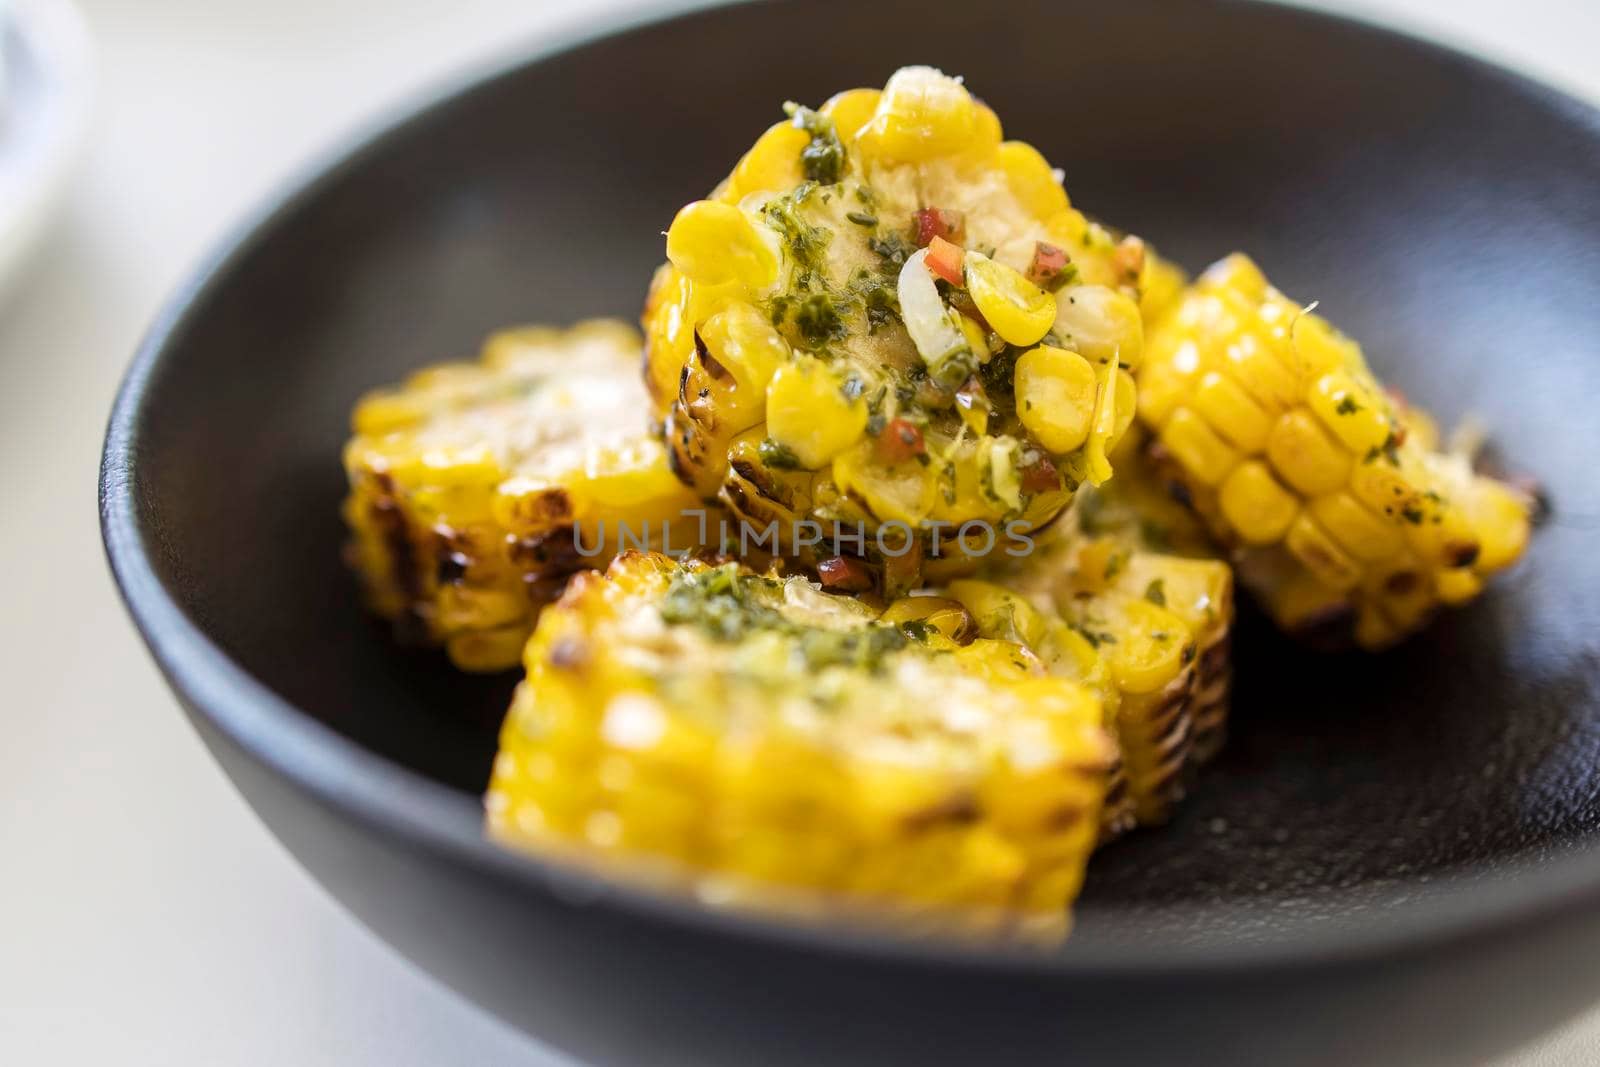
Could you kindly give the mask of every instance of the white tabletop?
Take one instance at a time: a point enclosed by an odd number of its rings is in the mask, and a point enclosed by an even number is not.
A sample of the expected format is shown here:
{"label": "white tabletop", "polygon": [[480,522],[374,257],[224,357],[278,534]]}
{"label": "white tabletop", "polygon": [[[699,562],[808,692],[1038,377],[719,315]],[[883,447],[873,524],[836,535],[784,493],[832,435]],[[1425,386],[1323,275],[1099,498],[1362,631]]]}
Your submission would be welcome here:
{"label": "white tabletop", "polygon": [[[84,0],[99,54],[99,104],[87,158],[47,247],[0,309],[0,556],[9,563],[0,635],[5,684],[0,714],[0,1063],[276,1065],[544,1065],[560,1062],[418,973],[333,904],[253,818],[184,722],[117,602],[99,550],[93,491],[103,423],[127,357],[165,295],[235,218],[310,156],[377,110],[486,57],[515,52],[532,37],[630,3],[622,0]],[[1361,11],[1468,46],[1600,101],[1600,2],[1582,0],[1367,0]],[[1600,1010],[1501,1066],[1552,1067],[1600,1062]]]}

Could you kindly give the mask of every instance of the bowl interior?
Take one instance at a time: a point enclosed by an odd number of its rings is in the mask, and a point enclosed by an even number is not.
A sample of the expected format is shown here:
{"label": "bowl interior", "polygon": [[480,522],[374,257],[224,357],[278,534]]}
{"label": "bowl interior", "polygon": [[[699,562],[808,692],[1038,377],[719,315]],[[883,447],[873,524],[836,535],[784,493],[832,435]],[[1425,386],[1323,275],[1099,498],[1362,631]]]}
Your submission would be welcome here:
{"label": "bowl interior", "polygon": [[925,61],[962,74],[1008,125],[1065,169],[1073,201],[1101,219],[1140,233],[1193,270],[1235,247],[1250,252],[1284,291],[1310,302],[1364,343],[1380,374],[1451,421],[1471,411],[1484,419],[1509,467],[1538,474],[1556,506],[1527,563],[1471,609],[1450,615],[1405,648],[1377,657],[1322,657],[1294,648],[1248,617],[1239,636],[1233,739],[1171,825],[1118,842],[1093,864],[1076,941],[1136,945],[1294,938],[1309,925],[1423,896],[1440,876],[1484,873],[1596,844],[1600,747],[1600,555],[1594,552],[1600,424],[1585,405],[1600,392],[1600,126],[1593,111],[1462,57],[1361,26],[1272,7],[1231,3],[1072,5],[1036,0],[941,6],[829,1],[738,6],[639,29],[510,72],[427,111],[363,150],[288,204],[202,290],[155,362],[133,424],[133,498],[158,577],[185,611],[251,675],[339,733],[477,801],[512,678],[462,678],[435,655],[400,652],[362,612],[340,557],[341,451],[349,406],[362,391],[428,362],[471,353],[484,333],[507,323],[635,315],[674,210],[711,187],[788,98],[815,103],[841,87],[880,83],[897,65]]}

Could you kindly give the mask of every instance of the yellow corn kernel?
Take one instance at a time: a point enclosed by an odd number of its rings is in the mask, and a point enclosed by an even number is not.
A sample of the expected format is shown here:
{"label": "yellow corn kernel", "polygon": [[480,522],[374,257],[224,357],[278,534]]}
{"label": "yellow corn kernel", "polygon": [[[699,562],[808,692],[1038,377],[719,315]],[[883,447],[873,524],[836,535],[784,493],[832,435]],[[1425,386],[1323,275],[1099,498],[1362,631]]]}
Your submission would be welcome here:
{"label": "yellow corn kernel", "polygon": [[1143,348],[1143,326],[1138,303],[1106,285],[1076,285],[1064,288],[1057,293],[1054,331],[1066,346],[1096,362],[1116,362],[1131,370],[1139,366]]}
{"label": "yellow corn kernel", "polygon": [[991,582],[975,579],[959,579],[949,583],[947,590],[949,596],[963,605],[974,617],[979,635],[990,639],[1015,642],[1029,648],[1036,648],[1044,643],[1049,631],[1045,617],[1022,596]]}
{"label": "yellow corn kernel", "polygon": [[641,519],[646,521],[669,512],[674,504],[686,508],[694,507],[697,499],[672,471],[667,449],[657,438],[641,436],[617,443],[599,444],[587,450],[581,475],[572,482],[572,494],[579,502],[575,517],[580,521]]}
{"label": "yellow corn kernel", "polygon": [[779,261],[777,252],[768,239],[742,211],[732,205],[703,200],[691,203],[678,212],[667,233],[667,255],[672,264],[694,281],[712,285],[736,282],[752,290],[761,291],[771,286],[776,279]]}
{"label": "yellow corn kernel", "polygon": [[1404,539],[1394,524],[1375,514],[1359,503],[1349,493],[1340,491],[1317,498],[1309,506],[1309,513],[1349,554],[1362,561],[1379,561],[1394,555],[1403,547]]}
{"label": "yellow corn kernel", "polygon": [[1296,405],[1301,401],[1302,387],[1298,377],[1272,350],[1270,344],[1254,332],[1247,331],[1239,334],[1227,348],[1225,356],[1230,375],[1269,411],[1281,411]]}
{"label": "yellow corn kernel", "polygon": [[1115,640],[1102,645],[1102,653],[1107,657],[1117,684],[1125,693],[1142,694],[1156,692],[1177,676],[1189,656],[1189,628],[1171,612],[1140,597],[1109,595],[1093,602],[1094,615],[1085,617],[1084,626],[1092,631],[1102,624]]}
{"label": "yellow corn kernel", "polygon": [[1236,382],[1216,371],[1206,371],[1195,387],[1192,405],[1222,436],[1247,453],[1259,453],[1265,446],[1272,424],[1271,418]]}
{"label": "yellow corn kernel", "polygon": [[1290,328],[1291,351],[1297,368],[1305,380],[1312,380],[1322,375],[1338,371],[1365,371],[1365,362],[1357,345],[1337,332],[1326,321],[1314,314],[1304,313],[1296,318]]}
{"label": "yellow corn kernel", "polygon": [[359,400],[352,413],[351,428],[356,435],[379,436],[412,425],[428,417],[437,408],[431,398],[408,391],[387,389],[370,392]]}
{"label": "yellow corn kernel", "polygon": [[1148,362],[1140,372],[1138,383],[1138,414],[1148,425],[1159,426],[1165,422],[1174,408],[1191,394],[1198,361],[1192,342],[1185,342],[1177,354],[1185,357]]}
{"label": "yellow corn kernel", "polygon": [[897,599],[886,608],[879,618],[883,622],[898,624],[912,622],[924,623],[958,644],[967,644],[978,635],[977,623],[969,610],[959,601],[951,598],[928,596],[908,596]]}
{"label": "yellow corn kernel", "polygon": [[1176,264],[1152,253],[1146,256],[1139,284],[1141,317],[1145,323],[1154,323],[1176,304],[1182,294],[1186,279],[1185,272]]}
{"label": "yellow corn kernel", "polygon": [[1189,408],[1181,407],[1172,412],[1159,434],[1159,440],[1177,459],[1189,474],[1205,486],[1214,487],[1220,484],[1238,463],[1241,457],[1238,452],[1218,435],[1203,418]]}
{"label": "yellow corn kernel", "polygon": [[1368,650],[1380,650],[1393,644],[1404,635],[1404,631],[1386,616],[1382,610],[1375,605],[1368,604],[1362,607],[1356,619],[1353,634],[1354,639],[1359,646]]}
{"label": "yellow corn kernel", "polygon": [[461,584],[447,584],[440,587],[436,600],[437,622],[442,632],[453,633],[458,631],[491,629],[525,619],[529,613],[529,602],[519,589],[480,588]]}
{"label": "yellow corn kernel", "polygon": [[1292,522],[1285,539],[1286,548],[1326,587],[1341,592],[1354,587],[1361,578],[1360,565],[1306,514],[1302,513]]}
{"label": "yellow corn kernel", "polygon": [[1224,481],[1219,492],[1219,505],[1230,526],[1245,543],[1262,545],[1274,543],[1281,539],[1298,512],[1298,498],[1280,485],[1267,465],[1257,460],[1249,460],[1239,465]]}
{"label": "yellow corn kernel", "polygon": [[[698,333],[706,351],[719,366],[731,374],[733,385],[726,406],[729,429],[741,430],[760,422],[764,409],[766,388],[779,368],[788,362],[792,353],[789,345],[761,312],[751,305],[742,301],[733,304],[701,323]],[[715,368],[708,368],[715,378]]]}
{"label": "yellow corn kernel", "polygon": [[874,517],[883,522],[903,522],[914,527],[929,517],[934,508],[940,487],[937,479],[931,476],[928,468],[912,459],[889,465],[877,458],[875,440],[864,438],[832,459],[832,478],[840,493],[853,495],[864,501]]}
{"label": "yellow corn kernel", "polygon": [[1479,595],[1483,588],[1483,579],[1468,569],[1452,569],[1438,572],[1435,577],[1436,589],[1440,601],[1447,605],[1456,606],[1466,603]]}
{"label": "yellow corn kernel", "polygon": [[980,118],[969,93],[959,82],[928,66],[900,68],[888,81],[872,118],[857,136],[861,148],[873,156],[888,162],[915,163],[958,154],[969,148],[980,132]]}
{"label": "yellow corn kernel", "polygon": [[755,192],[784,192],[799,184],[803,177],[800,161],[801,152],[810,144],[810,134],[789,121],[773,125],[760,137],[740,161],[730,176],[726,196],[729,203],[736,203],[745,196]]}
{"label": "yellow corn kernel", "polygon": [[1041,154],[1029,144],[1018,141],[1006,141],[999,146],[998,168],[1003,172],[1014,195],[1032,215],[1047,219],[1059,212],[1066,211],[1070,206],[1067,194],[1049,164]]}
{"label": "yellow corn kernel", "polygon": [[968,251],[964,258],[964,274],[970,296],[992,329],[1007,343],[1021,347],[1035,344],[1049,331],[1056,318],[1056,304],[1051,295],[1031,283],[1018,272],[975,251]]}
{"label": "yellow corn kernel", "polygon": [[1324,494],[1342,487],[1350,477],[1352,463],[1350,455],[1324,430],[1316,419],[1303,409],[1295,409],[1284,414],[1273,427],[1267,442],[1267,455],[1279,475],[1294,488],[1309,496]]}
{"label": "yellow corn kernel", "polygon": [[1089,436],[1097,393],[1096,370],[1082,355],[1045,344],[1032,349],[1018,358],[1013,372],[1017,416],[1029,432],[1045,449],[1057,454],[1065,454],[1081,446]]}
{"label": "yellow corn kernel", "polygon": [[1238,293],[1253,301],[1260,301],[1266,293],[1268,286],[1266,277],[1249,257],[1241,253],[1233,253],[1209,267],[1201,276],[1199,283],[1202,288],[1227,289]]}
{"label": "yellow corn kernel", "polygon": [[769,437],[792,450],[802,467],[816,470],[864,436],[869,415],[865,402],[858,396],[852,399],[844,394],[841,382],[827,366],[813,357],[802,356],[778,369],[768,386],[766,407]]}
{"label": "yellow corn kernel", "polygon": [[508,670],[517,666],[532,627],[530,620],[486,630],[462,632],[448,638],[444,647],[454,667],[466,671],[480,673]]}
{"label": "yellow corn kernel", "polygon": [[847,144],[857,138],[860,131],[872,118],[878,107],[882,94],[878,89],[854,89],[838,93],[825,102],[819,110],[821,114],[834,122],[836,131],[841,140]]}
{"label": "yellow corn kernel", "polygon": [[1520,558],[1526,547],[1530,532],[1528,504],[1521,495],[1502,484],[1486,477],[1475,477],[1470,487],[1458,495],[1458,502],[1479,539],[1480,551],[1473,568],[1480,574],[1488,574],[1503,569]]}
{"label": "yellow corn kernel", "polygon": [[1307,398],[1308,405],[1313,414],[1355,455],[1364,455],[1371,449],[1381,447],[1389,438],[1391,427],[1385,408],[1371,390],[1343,371],[1322,375],[1315,381]]}

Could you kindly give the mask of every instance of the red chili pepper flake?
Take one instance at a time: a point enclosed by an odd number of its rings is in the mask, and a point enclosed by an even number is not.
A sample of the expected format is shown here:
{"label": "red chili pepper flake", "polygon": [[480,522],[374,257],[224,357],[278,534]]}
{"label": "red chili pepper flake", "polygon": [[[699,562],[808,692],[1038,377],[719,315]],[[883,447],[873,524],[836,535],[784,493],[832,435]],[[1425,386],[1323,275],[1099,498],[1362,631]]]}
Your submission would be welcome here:
{"label": "red chili pepper flake", "polygon": [[874,586],[872,571],[864,561],[853,557],[833,556],[818,563],[818,575],[825,589],[842,592],[865,592]]}
{"label": "red chili pepper flake", "polygon": [[1021,470],[1021,486],[1026,491],[1035,493],[1053,491],[1059,489],[1061,484],[1058,470],[1048,456],[1042,454],[1033,462]]}
{"label": "red chili pepper flake", "polygon": [[877,439],[876,450],[880,460],[889,464],[899,463],[926,453],[926,445],[920,428],[905,419],[897,418],[887,423]]}
{"label": "red chili pepper flake", "polygon": [[1035,285],[1048,290],[1058,288],[1064,281],[1070,259],[1066,251],[1054,245],[1044,242],[1037,242],[1034,251],[1032,259],[1026,273],[1027,279]]}
{"label": "red chili pepper flake", "polygon": [[918,210],[913,217],[916,242],[919,247],[926,247],[936,238],[945,238],[960,244],[964,235],[964,217],[960,212],[931,207]]}
{"label": "red chili pepper flake", "polygon": [[959,288],[964,285],[963,267],[964,251],[961,247],[939,237],[935,236],[929,244],[925,262],[931,273]]}

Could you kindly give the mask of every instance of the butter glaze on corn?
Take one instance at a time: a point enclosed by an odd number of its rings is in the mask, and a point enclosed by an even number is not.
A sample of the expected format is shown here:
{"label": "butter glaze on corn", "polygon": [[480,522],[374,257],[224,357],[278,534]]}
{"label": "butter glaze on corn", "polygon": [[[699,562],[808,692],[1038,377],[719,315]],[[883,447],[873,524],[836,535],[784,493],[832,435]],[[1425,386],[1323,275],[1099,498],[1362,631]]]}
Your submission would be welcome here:
{"label": "butter glaze on corn", "polygon": [[[870,538],[866,551],[890,593],[912,589],[923,576],[971,570],[983,548],[962,541],[935,560],[929,524],[1041,525],[1065,508],[1079,484],[1110,477],[1108,454],[1131,420],[1135,403],[1131,375],[1143,347],[1138,284],[1144,269],[1142,244],[1118,239],[1074,209],[1049,163],[1024,142],[1002,140],[999,120],[958,82],[928,67],[897,72],[883,90],[857,89],[836,95],[815,112],[802,108],[764,133],[710,198],[684,207],[667,233],[668,263],[656,275],[645,313],[647,381],[676,469],[703,496],[718,494],[734,512],[763,524],[771,517],[877,527],[900,522],[916,531],[914,550],[887,560]],[[950,278],[930,308],[935,282],[915,265],[924,254]],[[1041,248],[1069,262],[1027,279]],[[904,432],[915,429],[916,448],[884,450],[884,435]],[[919,311],[902,306],[902,290],[918,295]],[[922,324],[908,332],[905,314]]]}
{"label": "butter glaze on corn", "polygon": [[374,610],[408,637],[444,646],[455,665],[471,671],[503,670],[516,665],[540,607],[557,595],[569,575],[584,566],[603,565],[615,549],[620,522],[659,538],[659,523],[678,519],[676,547],[689,547],[699,527],[678,517],[697,502],[672,474],[662,445],[644,429],[647,401],[637,379],[639,335],[623,323],[593,321],[565,330],[530,328],[503,331],[490,337],[477,361],[441,364],[417,372],[396,387],[371,392],[356,405],[344,457],[350,488],[343,511],[351,533],[348,553]]}
{"label": "butter glaze on corn", "polygon": [[506,843],[604,866],[606,870],[689,891],[708,904],[885,921],[900,929],[1053,939],[1062,935],[1095,838],[1112,750],[1097,697],[1088,687],[1046,673],[1037,659],[1018,645],[961,634],[962,645],[939,628],[950,612],[882,619],[860,600],[824,593],[810,581],[629,551],[602,573],[580,574],[541,619],[524,657],[527,674],[506,720],[486,802],[490,831]]}
{"label": "butter glaze on corn", "polygon": [[1473,471],[1467,458],[1438,451],[1431,419],[1391,397],[1371,373],[1357,345],[1274,289],[1249,259],[1237,253],[1212,267],[1153,323],[1139,382],[1139,413],[1154,435],[1156,452],[1218,539],[1232,548],[1241,583],[1254,592],[1281,626],[1294,631],[1345,630],[1366,648],[1382,648],[1418,630],[1440,604],[1457,605],[1476,597],[1489,577],[1518,560],[1529,537],[1529,502],[1509,486]]}

